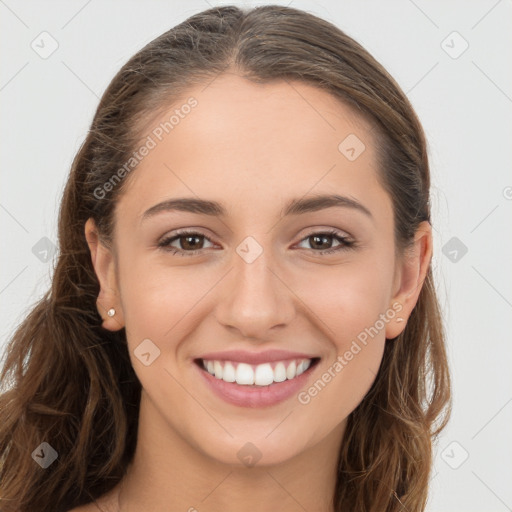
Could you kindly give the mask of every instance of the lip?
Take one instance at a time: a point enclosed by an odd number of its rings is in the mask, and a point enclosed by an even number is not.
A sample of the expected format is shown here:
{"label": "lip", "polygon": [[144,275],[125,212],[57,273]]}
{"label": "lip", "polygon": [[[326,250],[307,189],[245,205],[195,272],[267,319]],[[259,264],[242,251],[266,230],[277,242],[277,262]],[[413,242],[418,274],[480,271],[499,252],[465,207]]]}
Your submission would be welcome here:
{"label": "lip", "polygon": [[253,408],[258,408],[267,407],[278,404],[298,394],[301,389],[305,387],[308,381],[318,365],[320,357],[314,357],[313,363],[307,370],[297,377],[278,383],[273,383],[267,386],[256,386],[240,385],[235,382],[229,383],[215,377],[209,373],[196,361],[193,365],[201,375],[201,377],[209,388],[220,398],[226,402],[240,407]]}
{"label": "lip", "polygon": [[291,359],[312,359],[317,358],[320,356],[282,350],[268,350],[260,352],[253,352],[238,350],[229,350],[231,351],[217,352],[213,352],[201,355],[196,359],[227,361],[239,362],[256,365],[268,362],[283,361]]}

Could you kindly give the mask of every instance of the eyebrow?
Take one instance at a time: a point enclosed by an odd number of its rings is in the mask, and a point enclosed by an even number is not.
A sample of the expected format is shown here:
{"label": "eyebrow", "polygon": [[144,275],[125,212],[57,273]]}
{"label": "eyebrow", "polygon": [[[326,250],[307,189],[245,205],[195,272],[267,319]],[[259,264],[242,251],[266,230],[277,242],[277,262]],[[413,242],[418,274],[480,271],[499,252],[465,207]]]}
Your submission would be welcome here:
{"label": "eyebrow", "polygon": [[[356,200],[350,197],[333,194],[334,195],[319,195],[290,200],[281,212],[283,217],[302,214],[310,212],[314,212],[329,208],[336,207],[350,208],[360,212],[373,219],[373,216],[369,209]],[[220,217],[226,215],[227,211],[219,202],[195,198],[188,198],[175,198],[166,200],[155,205],[148,209],[142,216],[142,221],[154,216],[159,213],[173,211],[180,211]]]}

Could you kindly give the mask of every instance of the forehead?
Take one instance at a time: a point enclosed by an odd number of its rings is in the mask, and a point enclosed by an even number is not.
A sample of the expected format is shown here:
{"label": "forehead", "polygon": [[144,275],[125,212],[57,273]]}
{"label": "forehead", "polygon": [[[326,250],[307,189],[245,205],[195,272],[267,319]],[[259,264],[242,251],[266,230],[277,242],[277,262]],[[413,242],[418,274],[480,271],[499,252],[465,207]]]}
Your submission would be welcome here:
{"label": "forehead", "polygon": [[373,201],[382,190],[377,180],[377,164],[371,125],[351,108],[324,90],[302,82],[282,81],[260,84],[232,74],[223,74],[206,84],[189,89],[186,95],[152,120],[141,140],[153,140],[153,146],[129,177],[127,191],[119,203],[128,202],[140,212],[152,202],[174,195],[200,196],[222,200],[224,196],[242,206],[269,204],[274,199],[302,196],[310,192],[344,192]]}
{"label": "forehead", "polygon": [[[301,158],[307,153],[318,159],[318,151],[311,151],[316,148],[329,149],[329,153],[338,156],[338,144],[348,133],[357,132],[362,139],[368,139],[371,128],[366,121],[351,108],[325,91],[306,83],[280,80],[269,83],[256,83],[234,74],[222,74],[208,84],[190,90],[188,96],[193,96],[198,105],[171,131],[182,143],[188,143],[183,149],[190,149],[198,144],[214,148],[219,151],[226,149],[234,156],[243,149],[242,159],[254,156],[263,161],[266,155],[273,158],[293,147],[292,151],[285,156],[289,159]],[[172,108],[180,110],[180,101]],[[168,113],[160,118],[169,118]]]}

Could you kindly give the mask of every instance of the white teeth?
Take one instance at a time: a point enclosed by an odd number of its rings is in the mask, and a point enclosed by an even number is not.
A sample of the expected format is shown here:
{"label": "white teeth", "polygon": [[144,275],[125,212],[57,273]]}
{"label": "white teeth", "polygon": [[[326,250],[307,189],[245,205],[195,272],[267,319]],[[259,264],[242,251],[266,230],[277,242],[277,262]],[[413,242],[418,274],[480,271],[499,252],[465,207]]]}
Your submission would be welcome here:
{"label": "white teeth", "polygon": [[291,379],[295,377],[296,375],[296,365],[295,361],[292,361],[288,366],[286,372],[287,379]]}
{"label": "white teeth", "polygon": [[311,364],[311,360],[304,360],[298,365],[297,370],[296,376],[297,374],[297,376],[301,374],[308,369]]}
{"label": "white teeth", "polygon": [[250,385],[254,384],[254,372],[251,366],[247,364],[243,363],[239,363],[236,370],[236,380],[237,384],[244,385]]}
{"label": "white teeth", "polygon": [[281,382],[285,381],[287,377],[286,374],[286,370],[285,365],[281,362],[279,362],[276,366],[274,370],[274,381],[277,382]]}
{"label": "white teeth", "polygon": [[311,360],[305,360],[300,363],[298,368],[297,371],[297,375],[299,375],[301,374],[309,368],[311,364]]}
{"label": "white teeth", "polygon": [[223,368],[222,364],[218,361],[214,361],[214,367],[215,377],[219,379],[222,379],[223,373]]}
{"label": "white teeth", "polygon": [[234,367],[230,362],[226,362],[223,369],[223,380],[227,382],[235,382],[236,378],[235,368]]}
{"label": "white teeth", "polygon": [[274,369],[270,363],[265,363],[257,365],[252,365],[244,363],[235,363],[228,361],[223,362],[215,360],[202,361],[203,367],[212,375],[218,379],[231,383],[235,382],[240,385],[248,385],[267,386],[275,382],[281,382],[295,378],[302,374],[311,366],[312,359],[303,359],[301,360],[293,360],[288,363],[281,361],[274,365]]}
{"label": "white teeth", "polygon": [[274,373],[270,364],[262,364],[257,366],[256,368],[254,382],[256,385],[263,386],[271,384],[274,380]]}

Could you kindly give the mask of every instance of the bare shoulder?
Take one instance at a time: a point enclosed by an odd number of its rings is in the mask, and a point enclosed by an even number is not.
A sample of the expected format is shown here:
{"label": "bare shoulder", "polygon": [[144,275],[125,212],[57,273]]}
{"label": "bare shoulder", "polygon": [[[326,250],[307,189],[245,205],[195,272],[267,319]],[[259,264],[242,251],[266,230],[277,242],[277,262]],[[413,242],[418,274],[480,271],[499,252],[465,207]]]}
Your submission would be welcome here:
{"label": "bare shoulder", "polygon": [[[111,509],[107,509],[103,507],[99,501],[98,500],[95,504],[94,502],[87,504],[83,505],[72,509],[67,512],[111,512]],[[112,511],[113,512],[113,508]]]}
{"label": "bare shoulder", "polygon": [[74,508],[67,512],[118,512],[117,507],[117,489],[113,489],[113,490],[97,499],[96,501]]}
{"label": "bare shoulder", "polygon": [[74,508],[68,511],[69,512],[97,512],[101,510],[96,504],[92,503],[78,507]]}

